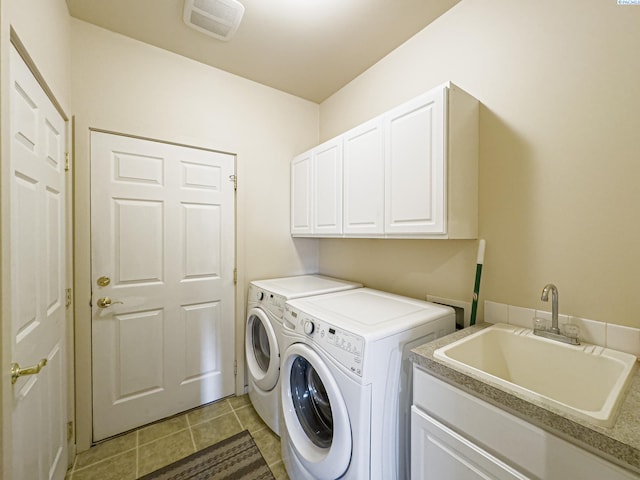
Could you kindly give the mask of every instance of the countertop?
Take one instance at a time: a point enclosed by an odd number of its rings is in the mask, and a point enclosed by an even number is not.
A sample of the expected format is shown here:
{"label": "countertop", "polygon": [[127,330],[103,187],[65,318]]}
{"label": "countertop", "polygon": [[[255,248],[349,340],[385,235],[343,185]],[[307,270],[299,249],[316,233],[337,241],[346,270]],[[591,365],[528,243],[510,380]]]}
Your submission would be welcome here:
{"label": "countertop", "polygon": [[636,369],[615,423],[611,428],[600,427],[581,419],[571,417],[552,408],[531,402],[503,389],[498,385],[492,385],[457,371],[432,356],[435,350],[490,326],[490,323],[481,323],[456,332],[411,350],[411,358],[414,363],[433,375],[475,396],[515,415],[568,441],[636,473],[640,473],[640,367]]}

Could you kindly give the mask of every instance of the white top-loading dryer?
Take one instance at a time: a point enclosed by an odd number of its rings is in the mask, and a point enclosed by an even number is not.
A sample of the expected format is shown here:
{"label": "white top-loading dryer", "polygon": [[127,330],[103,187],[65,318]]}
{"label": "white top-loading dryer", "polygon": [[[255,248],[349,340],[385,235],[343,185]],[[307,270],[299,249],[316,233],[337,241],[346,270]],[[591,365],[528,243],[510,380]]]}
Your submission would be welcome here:
{"label": "white top-loading dryer", "polygon": [[285,301],[306,296],[324,294],[362,287],[361,284],[314,274],[253,281],[249,286],[245,340],[245,351],[247,363],[249,396],[256,411],[263,420],[275,433],[279,435],[280,387],[280,368],[281,356],[280,341]]}
{"label": "white top-loading dryer", "polygon": [[281,370],[282,414],[280,431],[283,459],[290,477],[300,479],[328,480],[337,478],[364,480],[369,479],[390,480],[407,478],[411,392],[411,366],[407,355],[411,348],[455,331],[455,314],[451,308],[384,292],[364,288],[286,302],[282,335],[283,360]]}

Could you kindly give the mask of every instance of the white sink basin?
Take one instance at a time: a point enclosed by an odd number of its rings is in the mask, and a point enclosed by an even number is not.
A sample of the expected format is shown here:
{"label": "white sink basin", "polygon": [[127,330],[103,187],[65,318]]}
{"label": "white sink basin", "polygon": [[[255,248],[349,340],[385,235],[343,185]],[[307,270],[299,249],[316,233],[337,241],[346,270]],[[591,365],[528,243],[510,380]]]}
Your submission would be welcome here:
{"label": "white sink basin", "polygon": [[601,347],[586,344],[574,346],[535,336],[532,330],[501,324],[496,324],[433,352],[436,358],[462,372],[491,384],[496,384],[538,405],[554,407],[558,410],[604,427],[613,426],[620,405],[636,364],[636,356]]}

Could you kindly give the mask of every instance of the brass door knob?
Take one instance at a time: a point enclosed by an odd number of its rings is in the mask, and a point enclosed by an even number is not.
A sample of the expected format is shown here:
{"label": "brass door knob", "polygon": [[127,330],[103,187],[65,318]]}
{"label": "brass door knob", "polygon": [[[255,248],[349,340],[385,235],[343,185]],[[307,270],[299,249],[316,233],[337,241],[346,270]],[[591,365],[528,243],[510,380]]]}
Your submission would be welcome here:
{"label": "brass door knob", "polygon": [[20,376],[33,375],[38,374],[41,370],[47,363],[47,359],[43,357],[38,364],[28,367],[22,369],[18,363],[11,363],[11,383],[15,384]]}
{"label": "brass door knob", "polygon": [[123,302],[121,301],[114,301],[109,297],[103,297],[97,300],[97,304],[99,308],[107,308],[113,305],[118,304],[123,304]]}

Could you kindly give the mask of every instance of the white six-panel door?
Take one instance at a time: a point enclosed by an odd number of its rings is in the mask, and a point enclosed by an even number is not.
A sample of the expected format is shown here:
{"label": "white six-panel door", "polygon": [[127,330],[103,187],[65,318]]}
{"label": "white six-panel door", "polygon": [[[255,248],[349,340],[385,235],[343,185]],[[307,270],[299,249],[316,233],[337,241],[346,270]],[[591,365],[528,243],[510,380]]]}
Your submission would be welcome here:
{"label": "white six-panel door", "polygon": [[99,440],[234,393],[234,237],[234,156],[220,153],[99,132],[91,132],[92,331],[93,385],[93,439]]}
{"label": "white six-panel door", "polygon": [[45,359],[47,363],[38,374],[18,377],[13,387],[13,408],[12,419],[13,479],[63,479],[67,467],[65,332],[65,180],[64,176],[66,124],[13,46],[10,51],[10,194],[11,198],[10,215],[12,358],[22,368],[35,366]]}

